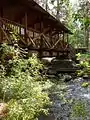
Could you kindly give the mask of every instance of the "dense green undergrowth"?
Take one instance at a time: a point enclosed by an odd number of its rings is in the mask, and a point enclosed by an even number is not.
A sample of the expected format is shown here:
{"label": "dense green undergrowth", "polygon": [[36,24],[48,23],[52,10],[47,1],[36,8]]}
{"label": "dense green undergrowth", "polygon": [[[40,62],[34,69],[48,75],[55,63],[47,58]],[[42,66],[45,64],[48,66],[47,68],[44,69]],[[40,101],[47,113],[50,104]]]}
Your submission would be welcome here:
{"label": "dense green undergrowth", "polygon": [[37,120],[39,115],[42,113],[43,113],[47,114],[48,110],[47,107],[50,103],[50,101],[46,89],[50,87],[50,83],[46,78],[45,76],[41,75],[41,73],[39,71],[43,69],[43,64],[37,59],[36,55],[33,55],[32,57],[25,59],[21,54],[18,48],[12,47],[5,44],[2,44],[0,48],[0,87],[0,102],[2,103],[6,103],[7,105],[8,111],[7,115],[2,119],[7,120]]}
{"label": "dense green undergrowth", "polygon": [[[35,54],[32,55],[32,57],[26,57],[22,54],[21,53],[19,48],[14,46],[10,46],[5,44],[2,44],[0,48],[0,92],[0,103],[5,103],[8,111],[6,115],[2,115],[4,116],[2,120],[38,120],[38,116],[39,116],[42,114],[48,114],[48,106],[51,104],[48,94],[52,96],[54,94],[59,97],[60,97],[60,100],[67,104],[73,100],[69,101],[63,96],[66,94],[67,90],[67,84],[64,82],[62,82],[61,77],[58,81],[55,77],[55,80],[51,80],[52,82],[46,78],[47,77],[40,72],[43,71],[43,67],[44,67],[40,60],[39,60]],[[90,68],[89,69],[90,64],[88,60],[84,59],[83,58],[83,57],[78,55],[79,60],[81,61],[79,65],[80,66],[82,67],[82,70],[78,71],[78,75],[82,74],[84,75],[88,73],[89,73]],[[72,109],[73,113],[71,117],[76,115],[77,117],[79,114],[80,109],[81,110],[83,110],[83,106],[80,104],[79,103],[72,107]],[[89,85],[86,81],[86,83],[82,84],[82,87],[86,87]],[[82,112],[80,114],[81,115],[84,113]],[[49,89],[49,94],[48,92]]]}
{"label": "dense green undergrowth", "polygon": [[81,70],[77,71],[79,77],[80,76],[85,76],[83,75],[87,76],[85,75],[89,76],[88,75],[90,76],[90,54],[85,53],[87,54],[82,54],[78,53],[77,56],[77,60],[79,60],[81,62],[77,65],[81,67]]}

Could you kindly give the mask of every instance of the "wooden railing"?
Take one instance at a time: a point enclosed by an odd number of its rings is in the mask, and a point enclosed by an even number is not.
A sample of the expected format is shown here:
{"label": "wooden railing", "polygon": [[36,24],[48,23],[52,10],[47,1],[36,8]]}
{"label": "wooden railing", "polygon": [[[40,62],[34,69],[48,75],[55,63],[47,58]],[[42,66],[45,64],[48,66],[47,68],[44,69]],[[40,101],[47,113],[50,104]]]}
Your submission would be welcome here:
{"label": "wooden railing", "polygon": [[[25,25],[20,24],[16,22],[9,20],[5,18],[1,18],[0,16],[0,19],[4,20],[5,22],[13,25],[17,27],[19,27],[25,29]],[[40,32],[32,28],[27,28],[28,31],[32,31],[33,33],[33,31],[39,33],[40,33]]]}
{"label": "wooden railing", "polygon": [[[12,42],[16,39],[18,41],[20,40],[24,44],[30,48],[28,49],[34,50],[41,51],[39,50],[46,51],[61,51],[59,52],[64,51],[68,51],[68,44],[64,42],[62,41],[64,40],[58,39],[55,40],[53,39],[52,38],[53,44],[51,44],[51,40],[49,39],[52,39],[48,37],[44,32],[42,33],[39,32],[33,29],[29,28],[27,30],[25,34],[25,26],[15,22],[9,20],[4,18],[0,18],[0,24],[1,22],[0,28],[3,34],[4,37],[5,35],[5,40],[6,38],[8,42]],[[33,32],[34,34],[33,38],[30,33]]]}

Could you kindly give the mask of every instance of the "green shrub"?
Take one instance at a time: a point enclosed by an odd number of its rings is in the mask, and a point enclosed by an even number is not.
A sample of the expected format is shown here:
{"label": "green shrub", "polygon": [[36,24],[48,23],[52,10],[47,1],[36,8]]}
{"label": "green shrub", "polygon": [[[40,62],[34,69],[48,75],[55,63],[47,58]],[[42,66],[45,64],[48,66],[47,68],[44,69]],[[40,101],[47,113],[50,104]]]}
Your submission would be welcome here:
{"label": "green shrub", "polygon": [[81,86],[84,87],[88,87],[90,84],[90,83],[86,82],[83,82]]}
{"label": "green shrub", "polygon": [[[36,55],[34,55],[31,57],[27,59],[25,59],[19,56],[20,52],[17,56],[17,54],[14,54],[15,52],[14,47],[6,46],[8,45],[3,45],[1,48],[2,53],[3,51],[3,56],[5,56],[1,58],[0,71],[0,98],[1,102],[7,103],[9,111],[7,117],[4,118],[4,120],[35,120],[37,119],[39,114],[44,113],[46,114],[48,111],[47,107],[50,103],[49,96],[48,98],[48,94],[45,90],[48,88],[46,86],[48,81],[47,80],[44,76],[43,77],[39,71],[39,70],[43,68],[43,66],[41,62],[37,59]],[[4,58],[8,55],[6,54],[7,52],[10,56],[12,52],[13,54],[13,56],[13,57],[8,60]],[[13,52],[12,51],[11,49],[13,49]],[[5,49],[8,48],[10,49]],[[6,53],[4,53],[5,52],[6,50]]]}
{"label": "green shrub", "polygon": [[86,107],[86,103],[82,101],[78,100],[76,101],[75,102],[72,107],[71,114],[71,119],[74,120],[80,119],[85,120],[88,114],[87,115]]}
{"label": "green shrub", "polygon": [[77,56],[77,60],[80,60],[80,64],[79,62],[78,66],[81,67],[81,70],[78,70],[77,73],[78,76],[81,76],[88,75],[86,76],[90,75],[90,55],[86,54],[81,54],[79,53],[75,56]]}

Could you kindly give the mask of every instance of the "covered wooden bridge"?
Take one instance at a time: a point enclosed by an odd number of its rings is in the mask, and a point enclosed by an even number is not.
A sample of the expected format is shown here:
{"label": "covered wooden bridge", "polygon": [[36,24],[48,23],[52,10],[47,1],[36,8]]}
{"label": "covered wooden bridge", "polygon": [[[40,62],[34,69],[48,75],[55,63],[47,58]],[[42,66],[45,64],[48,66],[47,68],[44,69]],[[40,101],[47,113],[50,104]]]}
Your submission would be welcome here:
{"label": "covered wooden bridge", "polygon": [[28,51],[32,52],[36,52],[35,51],[39,53],[39,56],[58,56],[62,54],[68,54],[69,50],[68,41],[68,34],[72,33],[62,24],[62,23],[57,20],[47,12],[34,1],[32,0],[1,0],[0,3],[0,43],[7,42],[10,44],[17,42],[23,48],[28,48]]}

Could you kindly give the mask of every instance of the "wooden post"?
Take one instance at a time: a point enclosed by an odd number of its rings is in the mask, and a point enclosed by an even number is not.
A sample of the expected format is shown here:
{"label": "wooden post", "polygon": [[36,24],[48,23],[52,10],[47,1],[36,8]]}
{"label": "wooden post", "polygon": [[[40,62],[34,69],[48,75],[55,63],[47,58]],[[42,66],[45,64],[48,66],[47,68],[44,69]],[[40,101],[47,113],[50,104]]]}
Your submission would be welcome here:
{"label": "wooden post", "polygon": [[25,27],[24,31],[25,35],[25,41],[27,41],[27,12],[25,12]]}
{"label": "wooden post", "polygon": [[[1,37],[0,42],[1,44],[3,41],[3,33],[4,32],[0,31],[0,37],[1,35],[0,39]],[[3,8],[0,8],[0,17],[3,18]],[[3,29],[3,24],[1,20],[0,23],[0,25]]]}
{"label": "wooden post", "polygon": [[62,41],[63,43],[62,42],[63,46],[64,47],[65,38],[64,34],[65,35],[63,31],[63,39]]}
{"label": "wooden post", "polygon": [[27,11],[25,14],[25,23],[26,33],[27,31]]}
{"label": "wooden post", "polygon": [[33,38],[34,40],[34,35],[35,35],[33,30]]}
{"label": "wooden post", "polygon": [[[19,33],[21,37],[21,25],[19,28]],[[22,20],[20,20],[20,24],[22,24]]]}
{"label": "wooden post", "polygon": [[[67,39],[68,49],[69,47],[69,34],[67,32]],[[69,54],[67,50],[67,57],[69,57]]]}
{"label": "wooden post", "polygon": [[[60,38],[59,37],[59,32],[57,35],[57,42]],[[57,58],[59,58],[59,52],[57,52]],[[57,46],[58,44],[57,49],[58,51],[59,49],[58,50],[59,47],[58,43]]]}
{"label": "wooden post", "polygon": [[[40,47],[39,56],[41,58],[43,54],[42,47],[43,49],[43,36],[41,35],[40,43]],[[40,22],[40,28],[42,34],[43,32],[43,22]]]}
{"label": "wooden post", "polygon": [[59,50],[57,53],[57,58],[59,58]]}
{"label": "wooden post", "polygon": [[[65,35],[64,37],[64,30],[63,32],[63,44],[62,42],[63,46],[63,49],[64,50],[64,43],[65,41],[64,42],[65,37],[64,39]],[[63,56],[64,54],[64,52],[65,51],[63,51]]]}
{"label": "wooden post", "polygon": [[[49,33],[50,37],[50,40],[51,48],[53,44],[52,39],[52,30],[50,30],[50,35]],[[50,56],[54,55],[53,54],[52,49],[50,52]]]}

